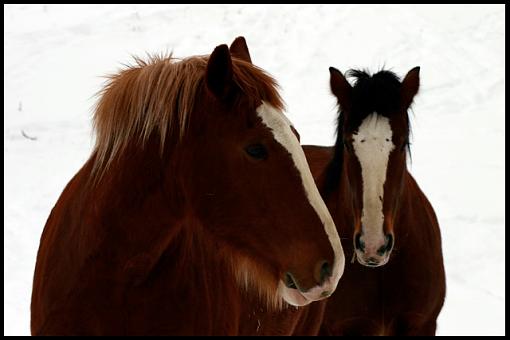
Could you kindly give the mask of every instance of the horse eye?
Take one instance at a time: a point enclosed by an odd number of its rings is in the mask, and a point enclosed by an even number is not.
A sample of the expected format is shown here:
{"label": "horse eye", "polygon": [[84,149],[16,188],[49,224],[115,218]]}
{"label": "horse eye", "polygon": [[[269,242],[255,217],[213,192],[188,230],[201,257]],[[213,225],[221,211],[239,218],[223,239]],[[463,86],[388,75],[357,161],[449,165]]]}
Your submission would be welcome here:
{"label": "horse eye", "polygon": [[245,152],[251,157],[257,159],[262,160],[267,158],[268,154],[267,150],[264,145],[260,144],[254,144],[250,145],[245,148]]}

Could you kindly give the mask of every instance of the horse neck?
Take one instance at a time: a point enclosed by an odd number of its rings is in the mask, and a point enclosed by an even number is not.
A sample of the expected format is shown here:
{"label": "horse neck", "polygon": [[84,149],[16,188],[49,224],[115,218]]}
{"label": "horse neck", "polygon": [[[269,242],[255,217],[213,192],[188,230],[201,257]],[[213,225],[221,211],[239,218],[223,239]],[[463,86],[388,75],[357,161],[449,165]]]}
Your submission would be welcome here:
{"label": "horse neck", "polygon": [[206,334],[214,334],[219,327],[235,333],[238,326],[235,316],[242,305],[231,261],[233,256],[229,249],[215,239],[207,230],[207,225],[196,217],[184,196],[179,169],[179,152],[165,152],[162,156],[158,154],[159,150],[152,152],[128,152],[128,156],[115,163],[108,170],[94,192],[90,197],[96,197],[96,208],[102,210],[98,225],[108,225],[112,241],[109,245],[115,255],[115,267],[121,268],[119,274],[127,284],[138,286],[154,280],[164,282],[167,292],[164,297],[169,303],[184,311],[183,319],[188,321],[196,327],[190,330]]}
{"label": "horse neck", "polygon": [[193,215],[193,208],[187,200],[185,191],[183,178],[189,174],[183,174],[180,164],[181,159],[186,152],[186,146],[178,147],[174,146],[166,147],[161,155],[159,144],[156,139],[151,137],[142,149],[132,144],[112,163],[98,183],[88,193],[89,199],[94,199],[95,209],[101,211],[98,218],[108,220],[113,232],[121,234],[129,233],[133,236],[129,241],[133,242],[128,249],[140,250],[138,244],[148,243],[143,247],[153,247],[156,240],[163,242],[167,245],[177,241],[179,234],[181,240],[190,240],[192,235],[195,247],[182,250],[187,253],[196,248],[202,247],[204,251],[210,251],[209,257],[216,254],[213,249],[205,249],[207,236],[202,231],[207,229]]}
{"label": "horse neck", "polygon": [[91,218],[90,228],[97,228],[96,232],[105,237],[111,237],[110,244],[119,255],[119,262],[138,255],[149,253],[153,256],[156,248],[160,253],[164,245],[169,243],[178,231],[178,221],[182,219],[183,198],[175,183],[167,173],[173,174],[171,158],[171,151],[161,155],[153,139],[150,139],[143,149],[134,145],[129,145],[124,152],[116,157],[102,175],[99,181],[94,184],[92,176],[85,190],[85,199],[86,212]]}

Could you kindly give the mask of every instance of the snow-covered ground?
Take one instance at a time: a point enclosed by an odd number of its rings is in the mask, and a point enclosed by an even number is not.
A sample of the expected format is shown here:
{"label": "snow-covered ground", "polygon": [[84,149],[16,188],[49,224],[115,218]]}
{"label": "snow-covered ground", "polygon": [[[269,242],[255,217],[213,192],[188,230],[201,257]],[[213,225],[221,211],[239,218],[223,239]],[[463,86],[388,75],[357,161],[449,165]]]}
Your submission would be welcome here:
{"label": "snow-covered ground", "polygon": [[420,65],[422,86],[414,105],[411,171],[435,208],[441,225],[448,286],[446,301],[438,322],[438,335],[504,334],[505,294],[504,221],[504,105],[505,73],[504,30],[505,22],[504,5],[320,5],[250,5],[236,6],[192,5],[112,5],[4,5],[4,12],[4,144],[4,326],[6,335],[29,334],[31,286],[36,255],[42,230],[52,207],[66,184],[88,158],[93,144],[90,118],[95,94],[104,82],[101,76],[114,72],[133,55],[173,50],[177,57],[210,53],[217,44],[230,43],[238,35],[246,36],[254,63],[270,72],[279,82],[288,107],[288,115],[300,133],[304,144],[332,145],[334,138],[335,100],[329,92],[329,65],[344,71],[355,66],[376,71],[385,66],[402,76],[414,66]]}

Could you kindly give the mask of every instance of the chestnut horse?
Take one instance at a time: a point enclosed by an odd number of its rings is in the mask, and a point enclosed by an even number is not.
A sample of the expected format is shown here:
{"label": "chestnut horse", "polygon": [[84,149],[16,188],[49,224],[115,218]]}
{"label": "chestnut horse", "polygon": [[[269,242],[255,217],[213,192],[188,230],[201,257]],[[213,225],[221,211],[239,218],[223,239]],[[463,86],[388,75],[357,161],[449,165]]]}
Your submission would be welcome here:
{"label": "chestnut horse", "polygon": [[351,238],[353,243],[344,244],[345,256],[352,259],[352,263],[347,264],[342,278],[335,293],[328,299],[321,333],[327,335],[435,335],[437,317],[443,305],[446,287],[439,226],[433,208],[407,169],[410,127],[408,110],[419,88],[419,67],[411,70],[402,81],[392,72],[383,70],[371,76],[365,72],[352,70],[347,74],[356,78],[355,86],[351,85],[337,69],[330,68],[330,85],[340,107],[338,119],[336,143],[334,147],[304,146],[305,153],[319,188],[330,210],[342,238]]}
{"label": "chestnut horse", "polygon": [[[35,271],[31,309],[31,330],[33,335],[66,334],[82,335],[251,334],[317,332],[323,305],[309,303],[326,298],[334,291],[343,272],[344,256],[336,228],[315,184],[295,131],[282,112],[283,106],[274,80],[263,71],[251,64],[244,39],[240,36],[230,47],[221,44],[208,56],[195,56],[178,61],[170,57],[153,57],[148,62],[137,60],[137,64],[113,76],[103,91],[94,115],[96,146],[90,158],[65,188],[49,217],[42,235]],[[288,305],[305,307],[297,309]]]}

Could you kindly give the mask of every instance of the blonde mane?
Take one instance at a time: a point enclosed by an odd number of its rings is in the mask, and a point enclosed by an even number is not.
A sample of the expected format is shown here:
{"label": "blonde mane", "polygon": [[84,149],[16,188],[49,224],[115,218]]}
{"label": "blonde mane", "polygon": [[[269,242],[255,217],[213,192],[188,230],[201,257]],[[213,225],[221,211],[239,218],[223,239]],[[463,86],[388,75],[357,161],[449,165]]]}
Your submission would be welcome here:
{"label": "blonde mane", "polygon": [[[159,136],[162,151],[168,134],[177,134],[180,140],[186,133],[190,114],[193,110],[196,99],[201,94],[200,86],[203,82],[209,56],[195,56],[183,59],[176,59],[171,56],[150,56],[147,61],[135,57],[135,64],[108,78],[108,82],[98,94],[100,97],[93,116],[93,124],[96,137],[94,152],[96,156],[92,173],[98,175],[106,170],[114,158],[124,151],[129,142],[135,141],[143,147],[149,136],[156,130]],[[278,85],[274,79],[256,66],[232,57],[233,75],[234,81],[245,95],[270,102],[273,106],[283,109],[284,104],[277,91]]]}

